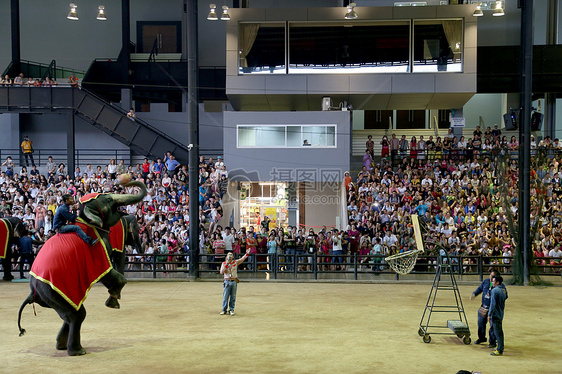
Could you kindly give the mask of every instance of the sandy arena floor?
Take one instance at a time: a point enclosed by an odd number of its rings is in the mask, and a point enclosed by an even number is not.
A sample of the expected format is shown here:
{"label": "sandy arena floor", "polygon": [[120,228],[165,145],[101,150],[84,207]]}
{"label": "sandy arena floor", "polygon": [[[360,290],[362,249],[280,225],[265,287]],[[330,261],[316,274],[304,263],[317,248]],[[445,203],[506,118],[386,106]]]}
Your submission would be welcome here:
{"label": "sandy arena floor", "polygon": [[[54,311],[36,306],[36,317],[30,304],[24,311],[21,324],[28,332],[22,337],[18,337],[17,310],[29,291],[29,284],[0,282],[0,348],[3,364],[0,373],[239,373],[453,373],[461,369],[492,373],[562,373],[562,363],[557,332],[562,302],[559,288],[508,287],[509,292],[504,323],[506,345],[504,357],[492,357],[485,345],[465,345],[454,335],[433,335],[431,344],[424,344],[417,333],[420,320],[431,285],[251,282],[240,282],[235,316],[220,316],[223,283],[217,282],[131,282],[124,288],[120,311],[104,307],[107,291],[101,284],[93,288],[85,304],[88,314],[82,329],[82,344],[89,354],[81,357],[68,357],[65,351],[55,351],[55,338],[62,322]],[[479,301],[467,299],[476,286],[460,286],[473,337],[476,341],[476,317]],[[433,314],[432,323],[439,324],[455,317]],[[441,302],[452,301],[446,291],[439,291]]]}

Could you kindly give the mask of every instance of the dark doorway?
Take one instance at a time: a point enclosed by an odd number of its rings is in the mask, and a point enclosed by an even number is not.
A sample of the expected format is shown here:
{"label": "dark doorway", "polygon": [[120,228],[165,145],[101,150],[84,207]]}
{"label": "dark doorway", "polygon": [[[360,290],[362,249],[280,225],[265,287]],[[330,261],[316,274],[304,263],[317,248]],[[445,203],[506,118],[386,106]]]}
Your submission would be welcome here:
{"label": "dark doorway", "polygon": [[365,110],[365,120],[364,125],[365,129],[387,129],[392,126],[393,110]]}
{"label": "dark doorway", "polygon": [[438,125],[440,129],[445,129],[449,128],[451,124],[450,125],[451,110],[439,110],[438,113]]}
{"label": "dark doorway", "polygon": [[158,53],[181,53],[181,21],[137,21],[137,37],[138,53],[150,53],[155,45]]}
{"label": "dark doorway", "polygon": [[425,128],[425,110],[398,110],[397,112],[396,121],[397,129],[416,129]]}

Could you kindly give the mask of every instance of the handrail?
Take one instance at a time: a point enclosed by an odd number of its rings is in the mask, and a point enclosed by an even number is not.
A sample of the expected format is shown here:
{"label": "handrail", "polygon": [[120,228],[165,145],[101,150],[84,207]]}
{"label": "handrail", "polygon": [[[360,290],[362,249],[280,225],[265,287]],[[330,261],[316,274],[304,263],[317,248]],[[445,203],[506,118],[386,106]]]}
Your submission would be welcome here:
{"label": "handrail", "polygon": [[[318,274],[350,274],[354,280],[358,280],[360,274],[367,275],[392,275],[398,282],[401,276],[389,269],[388,264],[384,261],[385,255],[368,255],[350,254],[337,256],[305,253],[279,254],[258,253],[251,255],[245,264],[248,269],[239,269],[239,273],[248,274],[269,273],[273,279],[277,279],[278,275],[292,275],[295,279],[300,274],[307,274],[312,275],[314,280],[318,279]],[[450,256],[447,262],[438,255],[423,255],[418,257],[418,262],[411,274],[417,274],[434,275],[440,260],[447,264],[453,273],[460,275],[477,276],[480,283],[488,274],[488,267],[492,266],[506,274],[510,275],[514,257],[493,256],[493,257],[480,255],[472,256]],[[169,254],[135,254],[127,253],[127,266],[125,271],[129,273],[150,273],[155,279],[158,273],[179,273],[186,272],[190,264],[187,253]],[[205,254],[199,254],[199,273],[218,274],[218,270],[225,255]],[[562,269],[562,264],[558,263],[550,264],[550,261],[546,261],[544,265],[537,265],[537,269],[544,269],[539,275],[554,275],[559,276]],[[178,260],[172,261],[160,260],[159,258],[168,256]],[[544,257],[535,260],[560,260],[559,258]],[[465,259],[473,259],[476,263],[464,263]],[[172,265],[176,269],[166,269],[166,264]],[[341,258],[343,262],[335,262],[335,258]],[[129,258],[136,258],[140,261],[129,261]],[[340,270],[336,270],[336,266],[340,266]],[[427,270],[420,270],[421,266]],[[502,262],[507,259],[509,263]],[[493,260],[499,263],[493,264]]]}
{"label": "handrail", "polygon": [[[135,121],[140,123],[147,128],[148,128],[167,140],[182,147],[188,152],[188,147],[182,143],[159,130],[141,119],[137,117]],[[102,103],[113,108],[121,113],[126,116],[127,112],[126,110],[109,102],[88,90],[80,86],[79,90],[83,91],[94,98],[98,100]]]}
{"label": "handrail", "polygon": [[156,58],[155,58],[158,54],[158,38],[155,38],[150,54],[147,62],[156,61]]}

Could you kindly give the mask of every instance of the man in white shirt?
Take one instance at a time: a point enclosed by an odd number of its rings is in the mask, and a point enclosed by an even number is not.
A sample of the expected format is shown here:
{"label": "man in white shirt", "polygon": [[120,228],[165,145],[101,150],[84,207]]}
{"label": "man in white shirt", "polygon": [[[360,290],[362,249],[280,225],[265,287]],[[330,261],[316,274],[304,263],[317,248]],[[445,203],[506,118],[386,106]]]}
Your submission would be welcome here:
{"label": "man in white shirt", "polygon": [[394,234],[389,230],[387,230],[383,239],[383,244],[388,246],[389,247],[396,244],[398,240]]}
{"label": "man in white shirt", "polygon": [[234,237],[231,232],[231,231],[230,227],[225,227],[224,231],[222,233],[222,237],[225,243],[225,253],[228,253],[233,251]]}
{"label": "man in white shirt", "polygon": [[421,186],[423,187],[428,186],[426,187],[431,187],[433,184],[433,182],[431,178],[426,174],[424,178],[421,182]]}

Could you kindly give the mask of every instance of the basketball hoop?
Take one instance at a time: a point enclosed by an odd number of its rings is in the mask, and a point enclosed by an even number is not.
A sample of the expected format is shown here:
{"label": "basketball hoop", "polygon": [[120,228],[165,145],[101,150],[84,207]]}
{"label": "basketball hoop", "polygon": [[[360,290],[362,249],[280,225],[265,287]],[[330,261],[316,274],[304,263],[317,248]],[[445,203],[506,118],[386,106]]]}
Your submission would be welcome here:
{"label": "basketball hoop", "polygon": [[417,258],[419,253],[423,252],[423,250],[414,250],[396,254],[385,258],[385,261],[388,263],[389,267],[397,273],[403,275],[410,273],[416,263]]}

